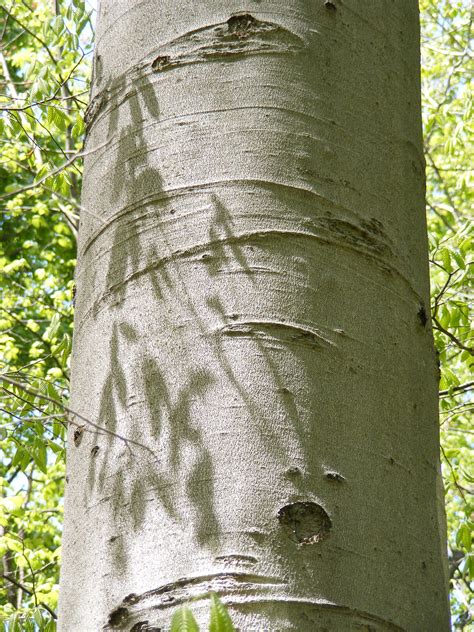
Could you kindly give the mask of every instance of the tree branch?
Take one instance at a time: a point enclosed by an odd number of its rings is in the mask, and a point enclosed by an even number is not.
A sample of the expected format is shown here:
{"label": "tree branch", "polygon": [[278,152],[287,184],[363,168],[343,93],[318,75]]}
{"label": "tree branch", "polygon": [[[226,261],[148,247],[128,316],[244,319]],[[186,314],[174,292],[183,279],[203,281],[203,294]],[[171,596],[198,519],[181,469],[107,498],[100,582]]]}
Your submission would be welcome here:
{"label": "tree branch", "polygon": [[[8,581],[22,590],[29,595],[34,596],[33,592],[27,588],[21,583],[9,576],[5,574],[0,575]],[[39,602],[38,606],[41,606],[50,613],[50,614],[56,621],[57,615],[55,611],[51,609],[48,605],[43,602]]]}
{"label": "tree branch", "polygon": [[450,395],[455,392],[464,392],[470,390],[474,387],[474,381],[472,381],[461,385],[454,387],[453,388],[440,391],[439,396]]}
{"label": "tree branch", "polygon": [[443,333],[454,342],[457,347],[468,352],[472,355],[474,355],[474,349],[466,346],[455,336],[441,325],[435,316],[433,316],[433,321],[435,324],[437,329]]}

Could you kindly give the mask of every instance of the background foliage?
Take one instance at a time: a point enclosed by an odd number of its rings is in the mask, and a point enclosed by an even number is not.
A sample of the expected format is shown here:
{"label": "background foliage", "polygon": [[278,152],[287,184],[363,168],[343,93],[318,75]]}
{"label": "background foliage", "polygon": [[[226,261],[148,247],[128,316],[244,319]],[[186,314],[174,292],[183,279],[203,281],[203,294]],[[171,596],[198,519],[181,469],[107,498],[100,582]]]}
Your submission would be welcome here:
{"label": "background foliage", "polygon": [[[83,0],[13,0],[0,7],[0,140],[2,148],[0,163],[0,432],[2,456],[0,462],[0,571],[4,578],[0,595],[0,626],[5,630],[55,630],[64,478],[64,437],[68,416],[61,404],[67,404],[72,325],[75,242],[80,212],[81,152],[84,129],[82,119],[87,102],[93,41],[94,7]],[[448,527],[453,623],[458,630],[474,630],[471,608],[474,573],[472,495],[474,484],[472,449],[474,431],[468,417],[474,406],[472,395],[473,339],[469,324],[469,292],[472,287],[472,236],[469,213],[472,191],[472,97],[469,80],[472,8],[468,0],[421,0],[423,116],[427,170],[427,212],[430,237],[433,329],[440,362],[440,418]]]}

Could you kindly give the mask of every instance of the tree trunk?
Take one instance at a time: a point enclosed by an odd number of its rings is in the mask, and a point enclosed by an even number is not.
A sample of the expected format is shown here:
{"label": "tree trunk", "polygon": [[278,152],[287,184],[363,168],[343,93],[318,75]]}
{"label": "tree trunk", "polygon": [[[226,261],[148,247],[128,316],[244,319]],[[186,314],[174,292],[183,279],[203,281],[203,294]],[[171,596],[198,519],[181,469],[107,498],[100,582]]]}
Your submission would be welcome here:
{"label": "tree trunk", "polygon": [[416,1],[308,0],[144,0],[132,2],[102,0],[99,13],[92,99],[85,119],[88,128],[79,248],[71,407],[80,414],[70,432],[60,613],[60,631],[168,630],[174,608],[190,601],[200,624],[207,622],[209,590],[219,593],[241,631],[392,630],[443,632],[449,629],[442,494],[438,456],[437,367],[429,316],[429,292],[420,106],[418,6]]}

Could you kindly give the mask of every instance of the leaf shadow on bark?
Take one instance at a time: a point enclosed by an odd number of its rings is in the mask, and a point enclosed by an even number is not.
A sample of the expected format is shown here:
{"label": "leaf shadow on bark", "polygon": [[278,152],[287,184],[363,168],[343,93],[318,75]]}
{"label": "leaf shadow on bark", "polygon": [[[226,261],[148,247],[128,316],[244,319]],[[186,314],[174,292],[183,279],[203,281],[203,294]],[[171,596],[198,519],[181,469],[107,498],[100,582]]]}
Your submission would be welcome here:
{"label": "leaf shadow on bark", "polygon": [[[112,243],[105,278],[105,295],[110,306],[111,326],[108,372],[102,388],[99,406],[99,419],[107,429],[151,446],[164,458],[162,464],[148,464],[149,455],[136,447],[131,454],[109,435],[100,439],[107,444],[90,463],[87,488],[110,497],[113,518],[117,525],[125,514],[133,531],[138,532],[145,525],[148,507],[158,499],[164,514],[178,524],[183,524],[176,498],[177,481],[184,484],[189,505],[193,508],[193,528],[199,545],[218,550],[220,527],[215,508],[213,463],[204,432],[192,423],[192,406],[215,384],[217,372],[229,384],[243,402],[258,435],[278,457],[282,464],[288,463],[287,437],[281,439],[267,410],[253,398],[250,390],[232,362],[227,337],[210,330],[211,325],[202,319],[193,289],[184,276],[162,223],[165,214],[174,213],[160,171],[149,163],[148,153],[153,151],[144,135],[144,120],[160,118],[160,109],[153,84],[147,76],[143,75],[130,80],[122,77],[104,89],[109,93],[107,138],[116,137],[117,154],[110,185],[112,206],[119,209],[111,219]],[[159,359],[147,351],[149,344],[130,323],[118,322],[125,311],[115,309],[125,302],[131,280],[139,276],[151,283],[155,300],[160,302],[171,295],[180,302],[180,310],[197,325],[199,335],[208,340],[212,362],[207,357],[205,368],[189,362],[186,378],[177,387],[165,378],[169,376],[159,367]],[[238,235],[232,213],[218,192],[208,192],[211,211],[206,239],[190,250],[179,254],[179,261],[188,260],[205,267],[212,288],[217,277],[225,274],[232,284],[235,274],[242,274],[253,286],[258,282],[247,256],[248,248],[268,248],[266,234]],[[273,381],[276,398],[300,440],[304,433],[295,402],[269,349],[268,340],[256,335],[251,338],[255,357],[260,357]],[[220,301],[217,289],[207,297],[207,304],[223,328],[231,324],[227,307]],[[122,537],[113,537],[114,553],[118,570],[123,571],[127,565],[127,551]],[[273,346],[285,343],[274,330],[271,340]],[[128,412],[133,405],[138,407],[131,414],[135,423],[127,423]],[[134,401],[134,390],[142,393],[145,401]],[[299,441],[303,450],[308,450],[313,441]],[[146,230],[154,236],[152,242],[142,239]],[[301,486],[303,479],[294,478],[295,493]],[[146,423],[139,427],[136,421],[141,412]],[[120,360],[127,357],[127,366],[121,366]],[[182,337],[183,349],[190,343]],[[173,335],[181,335],[176,328]]]}
{"label": "leaf shadow on bark", "polygon": [[[260,358],[265,367],[265,373],[271,376],[275,401],[281,406],[292,425],[307,463],[311,462],[314,428],[308,427],[303,422],[295,402],[295,394],[289,389],[276,360],[275,352],[298,349],[298,356],[304,358],[311,372],[311,354],[322,352],[328,345],[324,342],[302,336],[288,334],[284,326],[280,327],[278,322],[255,321],[246,333],[238,336],[250,340],[256,357]],[[212,200],[216,210],[212,225],[209,230],[209,250],[211,254],[208,265],[210,276],[216,277],[230,272],[229,280],[237,272],[245,275],[252,285],[256,284],[253,265],[249,261],[244,248],[268,250],[275,235],[262,232],[240,236],[235,229],[230,211],[219,197],[213,193]],[[216,357],[225,376],[245,404],[246,409],[255,427],[260,429],[259,436],[273,453],[277,455],[283,464],[288,461],[288,438],[276,429],[268,412],[252,395],[233,365],[228,343],[237,336],[223,335],[221,333],[213,338]],[[215,315],[222,329],[229,328],[232,332],[232,327],[248,319],[256,318],[255,313],[232,313],[232,309],[224,304],[218,294],[214,293],[207,297],[206,304]],[[302,487],[303,480],[295,477],[292,482],[298,488]],[[230,265],[232,261],[237,261],[239,269]],[[280,252],[284,251],[278,242],[277,247]],[[301,354],[303,346],[308,353]],[[226,254],[227,247],[233,256]],[[259,332],[258,325],[263,328]],[[310,440],[300,440],[304,437]]]}
{"label": "leaf shadow on bark", "polygon": [[[107,430],[151,447],[161,457],[158,462],[138,447],[122,446],[117,438],[97,432],[93,434],[92,444],[102,443],[101,449],[92,448],[86,488],[110,502],[112,517],[119,530],[128,520],[132,530],[138,533],[145,523],[148,507],[158,500],[163,511],[176,523],[183,524],[178,499],[172,494],[178,484],[184,484],[190,504],[194,509],[194,526],[196,538],[201,545],[211,547],[219,540],[220,529],[214,506],[213,463],[202,432],[192,424],[190,410],[194,400],[204,396],[214,378],[209,370],[190,367],[188,378],[173,398],[156,359],[144,350],[148,343],[131,324],[117,321],[123,314],[122,310],[114,317],[114,307],[124,304],[130,274],[139,271],[144,264],[156,300],[163,300],[163,283],[169,291],[173,289],[173,280],[164,266],[157,266],[158,254],[153,245],[144,251],[140,229],[141,213],[151,192],[161,198],[164,209],[168,205],[161,174],[147,163],[147,143],[143,131],[143,122],[146,114],[155,119],[159,118],[160,110],[154,87],[145,75],[129,83],[122,77],[106,86],[106,93],[110,95],[107,137],[118,134],[116,162],[110,187],[112,204],[121,206],[120,214],[112,220],[112,245],[105,277],[105,293],[114,297],[109,312],[112,320],[108,358],[108,371],[101,391],[98,420]],[[121,534],[114,534],[109,540],[118,572],[123,572],[127,566],[127,548]],[[125,92],[131,121],[119,129],[120,102]],[[148,424],[139,427],[133,406],[140,407]],[[139,392],[144,394],[145,402],[137,402],[133,392],[135,383],[139,385]],[[169,472],[161,458],[166,451],[165,441],[169,442],[168,451]],[[190,450],[194,453],[190,463],[186,461]],[[127,366],[122,366],[121,360],[128,357]]]}

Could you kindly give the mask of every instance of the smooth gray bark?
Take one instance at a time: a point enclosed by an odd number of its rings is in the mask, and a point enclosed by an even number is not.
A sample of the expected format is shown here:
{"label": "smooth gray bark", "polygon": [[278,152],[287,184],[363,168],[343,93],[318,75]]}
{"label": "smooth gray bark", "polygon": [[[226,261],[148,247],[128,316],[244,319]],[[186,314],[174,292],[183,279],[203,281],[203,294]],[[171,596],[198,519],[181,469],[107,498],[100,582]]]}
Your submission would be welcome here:
{"label": "smooth gray bark", "polygon": [[416,0],[246,0],[135,0],[103,0],[100,6],[92,99],[86,118],[88,129],[78,263],[71,408],[107,431],[72,428],[68,450],[68,477],[60,605],[60,631],[167,630],[174,608],[190,599],[201,624],[207,620],[209,591],[219,592],[240,630],[352,630],[442,632],[449,630],[444,530],[438,448],[437,367],[429,318],[429,294],[420,108],[418,7]]}

